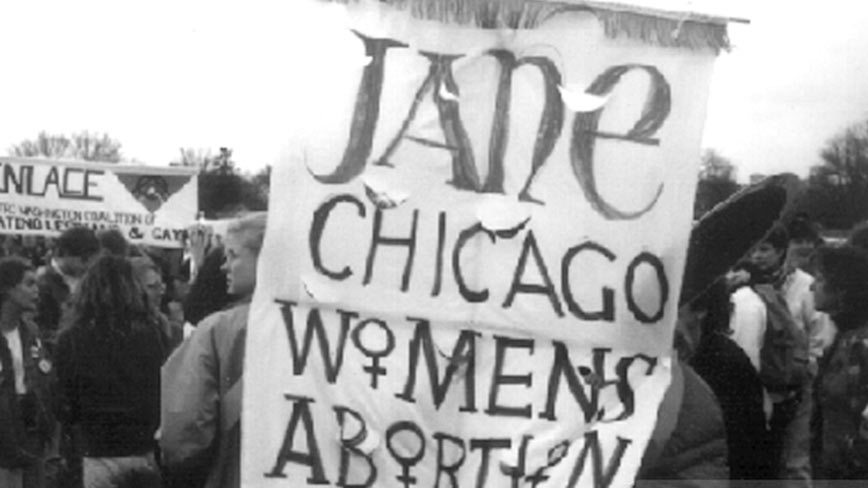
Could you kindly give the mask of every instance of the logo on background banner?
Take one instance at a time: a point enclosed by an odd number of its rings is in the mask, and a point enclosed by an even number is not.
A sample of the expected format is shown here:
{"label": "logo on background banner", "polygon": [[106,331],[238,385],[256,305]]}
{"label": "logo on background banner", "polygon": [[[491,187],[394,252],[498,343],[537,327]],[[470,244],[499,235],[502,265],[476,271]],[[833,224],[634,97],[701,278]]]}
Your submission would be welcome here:
{"label": "logo on background banner", "polygon": [[117,174],[120,181],[130,192],[138,202],[142,204],[147,211],[152,213],[156,211],[188,182],[192,179],[192,175],[165,175],[143,174]]}

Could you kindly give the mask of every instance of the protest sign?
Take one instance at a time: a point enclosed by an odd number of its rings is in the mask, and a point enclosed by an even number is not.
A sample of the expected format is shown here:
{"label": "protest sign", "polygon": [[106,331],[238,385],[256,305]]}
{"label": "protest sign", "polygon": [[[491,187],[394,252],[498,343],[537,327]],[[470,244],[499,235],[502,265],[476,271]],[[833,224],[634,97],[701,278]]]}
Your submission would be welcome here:
{"label": "protest sign", "polygon": [[0,158],[0,233],[10,234],[56,236],[71,226],[85,226],[95,229],[118,228],[131,244],[142,244],[168,248],[183,248],[186,227],[195,221],[198,204],[197,171],[189,168],[159,167],[21,158]]}
{"label": "protest sign", "polygon": [[670,378],[672,336],[690,223],[709,80],[714,57],[726,38],[724,21],[579,2],[361,1],[321,7],[327,25],[302,48],[336,52],[300,73],[323,86],[304,95],[321,103],[314,113],[297,113],[307,127],[285,161],[274,168],[268,225],[248,327],[242,424],[242,486],[256,487],[301,486],[628,486],[633,482]]}

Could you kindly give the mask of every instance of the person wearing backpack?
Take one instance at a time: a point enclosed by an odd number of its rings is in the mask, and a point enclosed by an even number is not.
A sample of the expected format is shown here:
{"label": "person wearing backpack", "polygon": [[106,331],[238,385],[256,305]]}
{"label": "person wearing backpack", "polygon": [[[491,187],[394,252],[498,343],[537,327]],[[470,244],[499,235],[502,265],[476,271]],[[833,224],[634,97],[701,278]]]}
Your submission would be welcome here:
{"label": "person wearing backpack", "polygon": [[812,483],[810,456],[810,425],[812,406],[812,384],[817,371],[817,359],[822,353],[822,348],[812,350],[809,346],[812,337],[819,335],[828,319],[815,310],[811,288],[813,278],[801,269],[784,265],[790,239],[787,229],[778,223],[769,233],[764,240],[751,251],[749,258],[756,271],[751,280],[752,289],[763,299],[767,314],[767,328],[760,353],[760,376],[775,406],[770,424],[773,438],[779,439],[781,449],[779,478],[787,480],[789,486],[811,487]]}
{"label": "person wearing backpack", "polygon": [[[701,218],[691,232],[682,284],[679,296],[679,317],[674,340],[672,379],[658,411],[658,417],[634,486],[641,488],[730,486],[729,477],[745,477],[744,471],[731,472],[727,441],[727,426],[720,403],[713,390],[686,362],[689,357],[696,359],[694,346],[701,343],[700,318],[707,310],[697,313],[702,306],[698,301],[760,239],[778,218],[798,180],[791,175],[777,175],[742,190]],[[762,435],[762,424],[757,431]],[[763,459],[776,459],[768,455]]]}

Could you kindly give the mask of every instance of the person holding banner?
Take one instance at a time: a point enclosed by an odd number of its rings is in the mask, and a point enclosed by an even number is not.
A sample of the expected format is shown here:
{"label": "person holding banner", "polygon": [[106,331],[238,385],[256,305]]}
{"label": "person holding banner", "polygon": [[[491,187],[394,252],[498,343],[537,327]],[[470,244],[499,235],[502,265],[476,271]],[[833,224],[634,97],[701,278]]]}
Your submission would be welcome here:
{"label": "person holding banner", "polygon": [[212,242],[214,234],[212,227],[197,224],[189,229],[190,276],[191,283],[188,293],[183,302],[183,312],[185,320],[192,326],[214,312],[222,309],[232,301],[227,292],[226,276],[222,268],[224,260],[223,246]]}
{"label": "person holding banner", "polygon": [[227,275],[227,293],[238,297],[238,305],[228,310],[213,313],[200,322],[193,333],[172,355],[162,368],[162,385],[160,442],[164,464],[169,474],[170,482],[177,486],[240,487],[240,418],[242,385],[241,381],[249,304],[256,283],[257,261],[265,234],[266,214],[260,213],[245,217],[231,223],[227,229],[223,270]]}
{"label": "person holding banner", "polygon": [[45,486],[45,450],[51,440],[55,425],[51,407],[52,399],[53,367],[40,340],[37,327],[28,317],[28,313],[35,311],[38,294],[35,273],[30,264],[18,257],[0,258],[0,357],[0,486],[7,488],[40,488]]}

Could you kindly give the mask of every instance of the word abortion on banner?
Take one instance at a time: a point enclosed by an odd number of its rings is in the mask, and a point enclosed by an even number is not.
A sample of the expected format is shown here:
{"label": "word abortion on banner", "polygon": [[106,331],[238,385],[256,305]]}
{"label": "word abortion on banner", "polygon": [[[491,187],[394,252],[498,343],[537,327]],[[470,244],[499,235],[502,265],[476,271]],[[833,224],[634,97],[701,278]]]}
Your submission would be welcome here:
{"label": "word abortion on banner", "polygon": [[[309,7],[323,24],[306,44],[330,53],[304,72],[322,87],[304,95],[319,102],[309,115],[298,109],[306,130],[273,173],[270,207],[287,211],[270,212],[248,327],[242,419],[242,485],[254,487],[304,486],[471,487],[494,486],[628,486],[633,483],[671,376],[673,331],[691,221],[699,149],[713,59],[725,40],[725,21],[640,10],[578,2],[359,1]],[[682,27],[685,41],[670,39]]]}
{"label": "word abortion on banner", "polygon": [[31,159],[27,158],[0,158],[0,233],[30,235],[56,236],[72,226],[86,226],[96,230],[111,228],[119,229],[131,243],[170,248],[183,247],[187,227],[195,220],[198,206],[197,172],[193,169]]}

